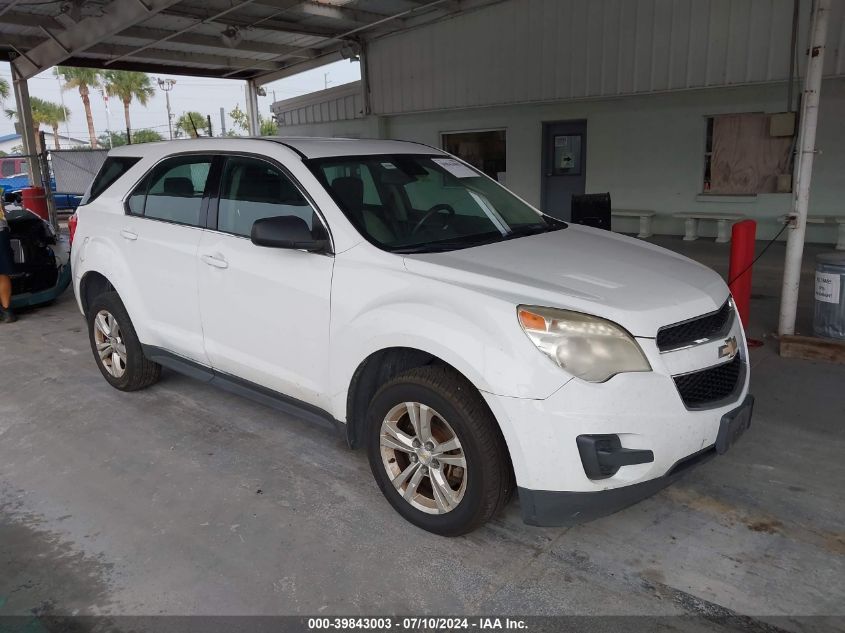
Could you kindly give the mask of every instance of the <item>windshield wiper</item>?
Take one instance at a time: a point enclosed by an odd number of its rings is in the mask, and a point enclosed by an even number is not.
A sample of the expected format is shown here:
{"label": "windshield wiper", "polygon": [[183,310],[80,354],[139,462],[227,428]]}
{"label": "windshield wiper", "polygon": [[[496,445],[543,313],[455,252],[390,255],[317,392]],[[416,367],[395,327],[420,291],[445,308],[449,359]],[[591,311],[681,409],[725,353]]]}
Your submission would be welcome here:
{"label": "windshield wiper", "polygon": [[540,225],[531,225],[529,226],[523,226],[511,229],[504,239],[510,239],[543,233],[553,230],[551,227]]}
{"label": "windshield wiper", "polygon": [[568,225],[560,221],[557,225],[551,224],[547,224],[543,225],[539,224],[533,225],[525,225],[512,228],[509,232],[503,239],[511,239],[559,230],[564,228]]}
{"label": "windshield wiper", "polygon": [[504,235],[498,232],[493,232],[464,237],[457,239],[434,242],[395,248],[392,252],[400,254],[429,253],[443,252],[467,248],[558,230],[568,226],[565,222],[550,218],[548,224],[540,224],[524,225],[509,229],[509,232]]}
{"label": "windshield wiper", "polygon": [[467,238],[419,244],[396,248],[391,251],[400,254],[429,253],[443,252],[473,247],[500,241],[504,238],[498,233],[492,233],[473,236]]}

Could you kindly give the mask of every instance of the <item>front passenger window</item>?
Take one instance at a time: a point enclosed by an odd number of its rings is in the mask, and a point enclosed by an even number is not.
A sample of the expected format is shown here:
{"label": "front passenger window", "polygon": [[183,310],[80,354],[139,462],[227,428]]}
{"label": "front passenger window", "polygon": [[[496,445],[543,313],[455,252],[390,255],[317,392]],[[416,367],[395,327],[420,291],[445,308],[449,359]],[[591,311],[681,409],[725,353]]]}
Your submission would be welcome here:
{"label": "front passenger window", "polygon": [[253,223],[259,219],[282,216],[295,216],[304,220],[311,231],[322,232],[322,226],[314,210],[288,177],[278,168],[271,164],[262,160],[244,157],[231,157],[226,160],[218,209],[217,230],[245,237],[250,236]]}
{"label": "front passenger window", "polygon": [[[192,226],[199,226],[205,188],[211,165],[211,157],[189,156],[182,156],[165,161],[157,166],[148,180],[149,184],[143,211],[144,217]],[[130,198],[131,211],[135,212],[136,205],[133,194]]]}

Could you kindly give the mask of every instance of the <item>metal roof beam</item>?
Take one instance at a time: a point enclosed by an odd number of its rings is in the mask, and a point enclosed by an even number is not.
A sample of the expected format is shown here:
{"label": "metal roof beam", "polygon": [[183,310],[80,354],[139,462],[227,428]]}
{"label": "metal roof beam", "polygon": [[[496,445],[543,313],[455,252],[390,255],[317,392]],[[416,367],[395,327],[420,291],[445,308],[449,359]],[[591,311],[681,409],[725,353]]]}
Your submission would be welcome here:
{"label": "metal roof beam", "polygon": [[[222,79],[248,79],[258,71],[244,71],[233,77],[224,77],[224,73],[228,73],[228,69],[187,66],[183,64],[176,65],[142,60],[136,60],[131,62],[122,61],[116,62],[109,67],[109,69],[138,71],[153,74],[168,74],[195,77],[206,77]],[[103,65],[103,60],[91,57],[74,57],[66,60],[65,64],[71,66],[101,69]]]}
{"label": "metal roof beam", "polygon": [[306,16],[335,20],[361,25],[377,21],[385,17],[385,15],[357,9],[353,8],[326,4],[310,0],[306,0],[296,7],[296,11]]}
{"label": "metal roof beam", "polygon": [[38,28],[43,27],[62,29],[63,27],[59,22],[52,17],[45,15],[17,12],[19,11],[9,11],[2,15],[2,22],[8,24],[19,26],[32,27]]}
{"label": "metal roof beam", "polygon": [[[460,0],[447,0],[437,7],[446,11],[455,11],[461,8],[460,4]],[[426,4],[426,0],[410,0],[414,3],[420,5]]]}
{"label": "metal roof beam", "polygon": [[243,39],[234,47],[227,46],[220,37],[209,35],[186,33],[176,36],[168,37],[173,33],[165,30],[143,27],[131,27],[117,34],[120,36],[153,41],[160,41],[165,40],[175,43],[229,50],[245,51],[280,55],[289,52],[301,52],[299,47],[282,44],[276,44]]}
{"label": "metal roof beam", "polygon": [[[278,18],[284,12],[280,11],[275,14],[261,18],[251,18],[227,16],[214,18],[211,23],[228,26],[236,26],[242,28],[249,28],[257,30],[329,38],[336,34],[336,29],[324,26],[307,25]],[[191,18],[200,20],[206,17],[207,13],[193,8],[180,6],[170,10],[162,12],[162,15],[183,18]],[[282,0],[276,0],[274,7]]]}
{"label": "metal roof beam", "polygon": [[241,0],[238,4],[232,5],[223,10],[199,20],[176,31],[168,31],[164,37],[154,40],[140,47],[135,47],[130,51],[111,60],[106,63],[107,66],[153,47],[157,44],[174,38],[187,32],[192,30],[201,25],[210,23],[217,19],[251,4],[256,0]]}
{"label": "metal roof beam", "polygon": [[[388,23],[407,18],[419,11],[436,7],[452,0],[430,0],[424,4],[413,7],[391,15],[385,16],[380,19],[338,34],[330,39],[341,43],[345,40],[351,39],[359,33],[376,28]],[[342,44],[330,50],[328,47],[323,48],[316,59],[308,62],[300,62],[291,65],[301,66],[303,70],[329,63],[337,58],[342,58],[341,50]],[[293,73],[286,74],[287,67],[270,73],[260,73],[256,78],[259,85],[278,79]],[[238,70],[244,71],[250,70],[253,66],[244,66]],[[233,76],[236,71],[233,71],[224,76]],[[279,59],[290,55],[279,55]],[[333,59],[328,59],[331,51]]]}
{"label": "metal roof beam", "polygon": [[[313,59],[302,62],[294,62],[284,66],[277,70],[256,75],[255,79],[256,85],[263,85],[273,81],[287,77],[343,59],[339,50],[334,50],[321,55]],[[242,69],[247,72],[250,69]]]}
{"label": "metal roof beam", "polygon": [[[277,70],[283,66],[281,64],[220,55],[209,55],[162,49],[151,48],[143,51],[132,57],[133,60],[153,60],[161,62],[169,62],[173,65],[180,65],[185,63],[198,64],[209,67],[224,68],[226,72],[234,68],[239,68],[247,62],[250,69],[269,71]],[[88,48],[82,55],[88,60],[87,67],[99,63],[101,67],[105,67],[105,62],[115,57],[124,55],[134,50],[135,47],[115,44],[98,44]],[[5,39],[5,43],[14,48],[23,51],[36,47],[46,41],[35,36],[10,36]],[[296,50],[303,57],[308,57],[302,50]]]}
{"label": "metal roof beam", "polygon": [[[93,46],[84,52],[83,56],[99,56],[104,67],[110,66],[109,61],[113,59],[150,60],[165,62],[170,62],[174,65],[187,63],[208,67],[216,67],[228,69],[237,68],[246,60],[242,58],[203,54],[153,48],[149,48],[139,52],[135,52],[135,47],[119,45],[104,44]],[[268,61],[256,61],[249,62],[250,68],[259,68],[269,71],[277,70],[281,65]]]}
{"label": "metal roof beam", "polygon": [[0,8],[0,16],[2,16],[12,9],[13,8],[18,4],[19,4],[20,0],[11,0],[11,2],[4,7]]}
{"label": "metal roof beam", "polygon": [[27,51],[26,57],[18,57],[12,62],[22,78],[29,78],[83,51],[128,27],[143,21],[163,10],[178,3],[180,0],[114,0],[103,9],[103,15],[82,20],[72,27],[55,33],[49,31],[50,39]]}

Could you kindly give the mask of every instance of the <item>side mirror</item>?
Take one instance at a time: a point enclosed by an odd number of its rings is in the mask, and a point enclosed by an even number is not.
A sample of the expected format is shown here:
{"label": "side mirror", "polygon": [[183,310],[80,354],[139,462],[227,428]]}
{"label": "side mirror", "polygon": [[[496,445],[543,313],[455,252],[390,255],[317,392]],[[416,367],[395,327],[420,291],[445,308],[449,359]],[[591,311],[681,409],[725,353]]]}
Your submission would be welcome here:
{"label": "side mirror", "polygon": [[287,249],[305,250],[311,252],[323,251],[326,247],[327,239],[314,239],[312,234],[306,222],[301,218],[294,216],[279,216],[260,219],[254,222],[251,231],[251,241],[258,246]]}

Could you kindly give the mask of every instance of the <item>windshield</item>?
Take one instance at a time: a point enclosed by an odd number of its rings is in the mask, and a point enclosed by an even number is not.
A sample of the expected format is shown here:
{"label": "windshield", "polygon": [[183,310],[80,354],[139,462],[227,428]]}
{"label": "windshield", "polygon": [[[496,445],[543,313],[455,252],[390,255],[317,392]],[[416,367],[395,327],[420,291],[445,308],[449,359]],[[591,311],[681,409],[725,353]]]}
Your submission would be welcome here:
{"label": "windshield", "polygon": [[463,248],[566,227],[563,222],[541,214],[483,174],[448,156],[398,155],[350,156],[309,160],[307,164],[362,235],[377,246],[392,252],[431,252]]}

